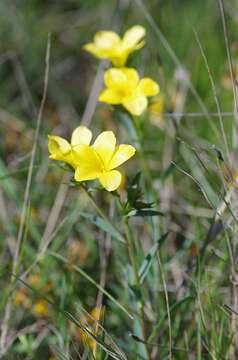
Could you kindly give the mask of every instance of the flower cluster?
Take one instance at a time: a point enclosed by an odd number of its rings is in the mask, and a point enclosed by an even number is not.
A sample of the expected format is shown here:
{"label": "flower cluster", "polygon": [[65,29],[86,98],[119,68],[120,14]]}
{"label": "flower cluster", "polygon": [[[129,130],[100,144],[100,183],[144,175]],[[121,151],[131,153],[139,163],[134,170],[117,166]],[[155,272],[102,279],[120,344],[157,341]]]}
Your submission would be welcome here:
{"label": "flower cluster", "polygon": [[[113,31],[102,31],[97,33],[94,38],[94,42],[84,46],[84,49],[99,58],[110,60],[114,66],[106,71],[104,75],[105,89],[99,94],[99,101],[114,105],[121,105],[131,114],[136,116],[141,115],[148,105],[147,97],[154,96],[159,93],[159,87],[157,83],[151,79],[147,77],[140,79],[136,69],[126,67],[126,63],[129,56],[132,52],[141,48],[144,44],[144,39],[146,32],[142,26],[137,25],[126,31],[122,39]],[[135,147],[126,144],[116,145],[116,138],[112,131],[104,131],[98,136],[91,146],[92,132],[86,126],[79,126],[73,132],[70,143],[66,140],[58,136],[49,136],[48,146],[51,159],[61,161],[70,165],[74,172],[74,177],[77,182],[97,179],[106,190],[113,191],[119,188],[122,181],[122,174],[116,169],[135,154]]]}
{"label": "flower cluster", "polygon": [[135,69],[125,67],[128,57],[132,52],[141,48],[144,44],[144,37],[146,33],[145,29],[141,25],[137,25],[126,31],[122,39],[115,33],[110,31],[101,31],[97,33],[94,38],[94,42],[84,46],[84,49],[96,56],[96,57],[110,60],[114,67],[106,71],[104,77],[104,81],[106,89],[102,91],[99,97],[99,101],[115,105],[122,105],[127,111],[133,115],[141,115],[148,106],[148,102],[147,97],[153,96],[159,94],[159,87],[157,83],[151,79],[147,77],[140,79],[138,73]]}

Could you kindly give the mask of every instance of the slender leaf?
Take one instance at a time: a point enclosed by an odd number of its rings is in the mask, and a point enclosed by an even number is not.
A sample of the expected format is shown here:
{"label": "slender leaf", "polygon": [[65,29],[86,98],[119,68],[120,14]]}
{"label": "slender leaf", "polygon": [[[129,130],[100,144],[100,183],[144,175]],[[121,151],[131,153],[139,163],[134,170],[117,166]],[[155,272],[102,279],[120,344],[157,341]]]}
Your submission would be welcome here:
{"label": "slender leaf", "polygon": [[152,247],[149,252],[146,256],[139,270],[140,283],[142,284],[143,283],[148,272],[151,267],[152,264],[158,250],[162,242],[167,238],[168,234],[167,232],[166,234],[162,235],[159,239]]}
{"label": "slender leaf", "polygon": [[84,218],[88,220],[99,228],[107,233],[108,233],[117,240],[123,243],[125,243],[125,241],[123,237],[109,222],[102,218],[97,215],[93,215],[85,212],[79,212],[80,215]]}

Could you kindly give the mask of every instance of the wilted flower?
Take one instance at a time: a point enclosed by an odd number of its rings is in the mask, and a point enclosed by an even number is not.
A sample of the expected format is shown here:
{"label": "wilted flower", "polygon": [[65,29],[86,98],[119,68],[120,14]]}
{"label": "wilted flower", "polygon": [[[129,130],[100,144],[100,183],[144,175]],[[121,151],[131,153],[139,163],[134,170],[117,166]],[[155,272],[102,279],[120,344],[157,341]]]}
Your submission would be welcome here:
{"label": "wilted flower", "polygon": [[119,67],[124,66],[127,60],[130,53],[143,47],[144,43],[143,39],[146,33],[145,29],[141,25],[137,25],[129,29],[125,33],[122,39],[115,32],[109,31],[103,31],[97,32],[94,38],[94,42],[85,45],[84,49],[91,53],[98,58],[111,60],[114,66]]}
{"label": "wilted flower", "polygon": [[106,89],[102,91],[99,97],[99,101],[107,103],[114,105],[118,105],[120,104],[124,107],[133,115],[140,115],[147,108],[148,102],[147,97],[157,95],[159,92],[159,87],[157,83],[151,79],[147,77],[140,79],[138,74],[136,70],[132,68],[120,68],[122,69],[111,68],[105,72],[104,79]]}
{"label": "wilted flower", "polygon": [[49,146],[50,158],[56,160],[62,160],[71,164],[75,170],[75,180],[80,182],[83,181],[98,179],[104,188],[105,188],[109,191],[114,191],[120,186],[121,180],[121,173],[114,169],[118,167],[134,155],[135,151],[134,146],[123,144],[116,146],[116,139],[114,133],[111,131],[104,131],[97,137],[93,145],[89,146],[92,136],[91,131],[85,127],[78,127],[73,134],[78,134],[74,141],[71,140],[71,145],[65,140],[61,138],[52,136],[49,137]]}

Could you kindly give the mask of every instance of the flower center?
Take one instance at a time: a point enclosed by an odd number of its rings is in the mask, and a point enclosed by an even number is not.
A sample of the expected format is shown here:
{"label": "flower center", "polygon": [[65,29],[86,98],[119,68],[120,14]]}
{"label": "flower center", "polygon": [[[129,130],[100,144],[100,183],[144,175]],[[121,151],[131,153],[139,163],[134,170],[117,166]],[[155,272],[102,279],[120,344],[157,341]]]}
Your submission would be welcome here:
{"label": "flower center", "polygon": [[133,89],[129,86],[128,85],[126,86],[121,87],[118,91],[121,97],[128,97],[133,95]]}

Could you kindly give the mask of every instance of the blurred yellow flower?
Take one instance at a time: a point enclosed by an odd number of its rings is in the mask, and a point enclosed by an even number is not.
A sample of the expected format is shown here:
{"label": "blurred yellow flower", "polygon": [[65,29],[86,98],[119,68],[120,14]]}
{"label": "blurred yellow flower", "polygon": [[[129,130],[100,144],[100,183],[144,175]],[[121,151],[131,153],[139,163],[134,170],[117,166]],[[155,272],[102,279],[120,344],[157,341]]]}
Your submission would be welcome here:
{"label": "blurred yellow flower", "polygon": [[85,45],[84,49],[92,54],[98,58],[110,60],[114,66],[119,67],[124,66],[127,60],[129,55],[134,51],[139,49],[144,46],[144,41],[143,39],[147,31],[140,25],[136,25],[131,28],[125,32],[124,36],[121,39],[115,32],[109,31],[101,31],[96,33],[94,37],[94,42]]}
{"label": "blurred yellow flower", "polygon": [[151,79],[147,77],[140,79],[138,74],[136,70],[132,68],[122,68],[118,69],[114,68],[105,71],[104,80],[106,87],[99,96],[99,101],[115,105],[121,104],[129,112],[133,115],[141,115],[143,111],[147,108],[148,104],[147,97],[157,95],[159,92],[159,86],[156,82]]}
{"label": "blurred yellow flower", "polygon": [[[123,144],[116,146],[116,139],[114,133],[111,131],[104,131],[98,136],[92,146],[89,145],[92,137],[91,131],[85,127],[80,127],[76,129],[77,133],[76,141],[72,141],[70,146],[65,139],[55,141],[55,136],[49,136],[49,144],[50,158],[56,160],[62,160],[71,164],[75,169],[75,180],[79,182],[84,181],[98,179],[103,187],[110,191],[116,190],[120,185],[122,176],[120,172],[114,169],[118,167],[134,155],[135,151],[134,146]],[[67,153],[64,153],[64,146],[67,142]]]}
{"label": "blurred yellow flower", "polygon": [[49,308],[47,300],[41,299],[35,302],[33,306],[33,313],[38,317],[45,317],[49,315]]}
{"label": "blurred yellow flower", "polygon": [[158,94],[153,100],[149,107],[149,112],[151,121],[156,125],[160,125],[163,116],[164,108],[164,97],[160,94]]}

